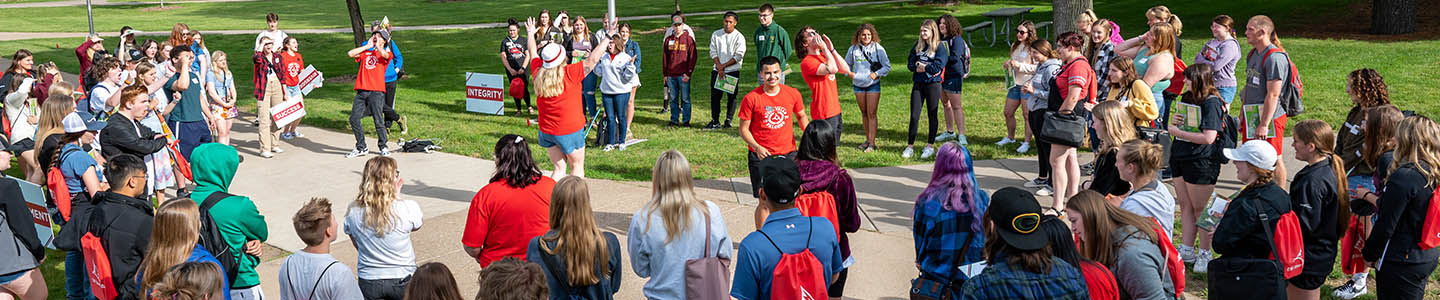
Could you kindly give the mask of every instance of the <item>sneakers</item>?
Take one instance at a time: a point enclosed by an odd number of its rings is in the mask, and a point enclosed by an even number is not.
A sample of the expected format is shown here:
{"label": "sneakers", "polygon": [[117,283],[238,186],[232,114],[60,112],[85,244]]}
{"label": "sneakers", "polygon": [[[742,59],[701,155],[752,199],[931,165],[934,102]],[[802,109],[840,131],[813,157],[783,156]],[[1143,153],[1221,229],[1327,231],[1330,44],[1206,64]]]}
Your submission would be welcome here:
{"label": "sneakers", "polygon": [[956,134],[952,132],[946,131],[935,137],[935,142],[939,143],[954,139],[958,136]]}
{"label": "sneakers", "polygon": [[368,155],[369,153],[368,149],[354,149],[345,156],[346,158],[350,158]]}
{"label": "sneakers", "polygon": [[1043,186],[1038,189],[1035,193],[1035,195],[1042,196],[1052,196],[1054,193],[1052,189],[1048,186]]}
{"label": "sneakers", "polygon": [[382,146],[379,151],[378,154],[381,156],[389,156],[392,154],[391,153],[388,148],[389,147],[384,147]]}
{"label": "sneakers", "polygon": [[306,136],[302,134],[298,132],[299,131],[295,131],[290,133],[293,139],[294,138],[302,138]]}
{"label": "sneakers", "polygon": [[703,129],[712,130],[721,128],[721,125],[717,122],[712,121],[703,127]]}
{"label": "sneakers", "polygon": [[290,140],[294,138],[294,137],[291,133],[285,132],[287,133],[281,133],[279,137],[284,140]]}
{"label": "sneakers", "polygon": [[1024,187],[1031,188],[1048,187],[1050,183],[1049,178],[1036,178],[1032,180],[1024,183]]}
{"label": "sneakers", "polygon": [[260,153],[260,156],[264,158],[270,158],[274,157],[274,153],[273,153],[269,151],[265,151],[265,152]]}
{"label": "sneakers", "polygon": [[1333,295],[1338,298],[1345,299],[1353,299],[1367,292],[1365,281],[1357,281],[1352,279],[1334,290]]}
{"label": "sneakers", "polygon": [[619,150],[617,151],[622,151],[622,152],[626,150],[627,148],[627,146],[623,144],[621,144],[616,147]]}
{"label": "sneakers", "polygon": [[921,155],[921,159],[928,159],[932,158],[935,154],[936,152],[934,147],[932,146],[926,146],[923,150]]}
{"label": "sneakers", "polygon": [[1022,142],[1020,146],[1016,149],[1017,153],[1021,153],[1022,154],[1027,153],[1031,145],[1027,142]]}
{"label": "sneakers", "polygon": [[902,158],[908,158],[906,159],[913,157],[914,151],[913,146],[908,146],[903,150],[902,154]]}
{"label": "sneakers", "polygon": [[1092,160],[1091,162],[1084,164],[1081,165],[1080,168],[1082,175],[1083,176],[1092,176],[1094,172],[1095,165],[1095,161]]}
{"label": "sneakers", "polygon": [[616,148],[615,145],[611,144],[613,145],[605,145],[603,149],[604,152],[609,152],[615,149]]}
{"label": "sneakers", "polygon": [[282,149],[278,147],[273,147],[271,150],[271,152],[278,153],[282,153],[284,152],[283,149]]}
{"label": "sneakers", "polygon": [[995,143],[996,146],[1004,146],[1008,144],[1016,142],[1016,141],[1011,138],[1007,137]]}
{"label": "sneakers", "polygon": [[1177,251],[1180,255],[1183,262],[1186,263],[1194,263],[1196,257],[1195,248],[1191,246],[1187,245],[1177,245]]}
{"label": "sneakers", "polygon": [[1197,249],[1195,252],[1195,258],[1193,267],[1192,271],[1196,273],[1207,273],[1208,269],[1208,265],[1213,257],[1211,251],[1202,249]]}
{"label": "sneakers", "polygon": [[961,145],[968,145],[968,140],[966,136],[964,135],[958,135],[956,138],[957,143]]}

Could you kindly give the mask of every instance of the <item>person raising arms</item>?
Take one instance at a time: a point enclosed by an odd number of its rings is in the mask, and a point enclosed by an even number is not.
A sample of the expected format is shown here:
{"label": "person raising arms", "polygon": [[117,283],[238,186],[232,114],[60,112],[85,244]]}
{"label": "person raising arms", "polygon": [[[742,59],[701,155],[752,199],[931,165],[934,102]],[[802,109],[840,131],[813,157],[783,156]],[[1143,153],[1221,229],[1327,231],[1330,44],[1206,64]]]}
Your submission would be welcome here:
{"label": "person raising arms", "polygon": [[[581,99],[582,82],[586,74],[590,73],[609,48],[612,40],[607,36],[600,36],[601,40],[586,59],[578,63],[568,63],[565,59],[564,47],[557,43],[544,43],[544,49],[537,48],[535,39],[527,40],[527,58],[540,58],[540,63],[532,63],[530,67],[537,96],[536,103],[539,110],[539,145],[547,149],[550,161],[554,166],[552,177],[562,178],[568,175],[584,177],[585,140],[585,127],[586,117],[583,113]],[[537,33],[534,20],[530,19],[526,24],[527,31],[533,35]],[[613,20],[606,20],[605,27],[607,32],[615,32],[617,26]],[[567,167],[574,167],[567,174]]]}

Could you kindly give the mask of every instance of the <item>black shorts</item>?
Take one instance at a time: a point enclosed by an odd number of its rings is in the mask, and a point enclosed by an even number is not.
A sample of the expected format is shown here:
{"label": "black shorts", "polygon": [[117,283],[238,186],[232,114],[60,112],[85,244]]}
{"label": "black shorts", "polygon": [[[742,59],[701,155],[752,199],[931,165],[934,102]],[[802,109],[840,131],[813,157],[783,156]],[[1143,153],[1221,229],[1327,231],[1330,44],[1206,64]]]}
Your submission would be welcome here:
{"label": "black shorts", "polygon": [[1319,275],[1303,274],[1303,273],[1287,280],[1289,284],[1304,290],[1314,290],[1320,288],[1325,281],[1327,276],[1325,275]]}
{"label": "black shorts", "polygon": [[1201,158],[1199,159],[1183,159],[1185,160],[1173,159],[1170,163],[1171,169],[1177,177],[1181,177],[1187,184],[1208,185],[1216,184],[1220,171],[1221,164],[1209,159]]}
{"label": "black shorts", "polygon": [[22,155],[21,153],[35,149],[35,143],[33,139],[28,138],[12,143],[6,150],[12,152],[16,156]]}
{"label": "black shorts", "polygon": [[[758,186],[761,176],[759,168],[756,164],[763,158],[759,157],[755,152],[751,151],[747,155],[747,160],[748,170],[750,174],[750,180],[752,191],[752,196],[758,199],[759,197],[758,193],[760,190],[760,186]],[[789,153],[779,154],[771,154],[774,155],[784,155],[793,160],[798,152],[798,150]]]}

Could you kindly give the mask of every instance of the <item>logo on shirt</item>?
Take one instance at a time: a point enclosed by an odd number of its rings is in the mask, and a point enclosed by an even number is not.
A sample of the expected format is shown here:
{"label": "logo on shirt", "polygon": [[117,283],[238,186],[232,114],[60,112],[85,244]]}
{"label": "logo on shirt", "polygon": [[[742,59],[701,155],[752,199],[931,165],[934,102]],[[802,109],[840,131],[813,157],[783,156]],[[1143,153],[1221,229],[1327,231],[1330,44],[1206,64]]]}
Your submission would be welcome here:
{"label": "logo on shirt", "polygon": [[286,70],[287,74],[291,77],[298,77],[298,75],[300,71],[300,67],[298,63],[291,63],[286,65]]}
{"label": "logo on shirt", "polygon": [[378,59],[376,56],[372,55],[367,55],[365,58],[363,66],[365,69],[370,70],[375,69],[378,65]]}
{"label": "logo on shirt", "polygon": [[785,107],[779,106],[765,106],[765,119],[762,124],[763,127],[769,129],[779,129],[788,123],[788,119],[790,114]]}

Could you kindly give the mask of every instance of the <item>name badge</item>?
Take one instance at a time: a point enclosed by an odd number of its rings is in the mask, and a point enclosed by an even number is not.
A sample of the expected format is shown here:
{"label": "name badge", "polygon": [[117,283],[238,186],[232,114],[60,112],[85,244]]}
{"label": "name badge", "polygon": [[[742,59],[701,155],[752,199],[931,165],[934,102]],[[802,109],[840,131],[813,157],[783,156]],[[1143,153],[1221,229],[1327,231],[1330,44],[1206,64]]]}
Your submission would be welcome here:
{"label": "name badge", "polygon": [[674,45],[675,43],[675,41],[674,40],[670,40],[669,42],[668,40],[668,45]]}
{"label": "name badge", "polygon": [[765,36],[763,35],[758,35],[757,38],[758,41],[763,41],[765,40]]}
{"label": "name badge", "polygon": [[1255,76],[1250,76],[1251,80],[1251,83],[1255,85],[1259,85],[1260,83],[1259,77]]}

